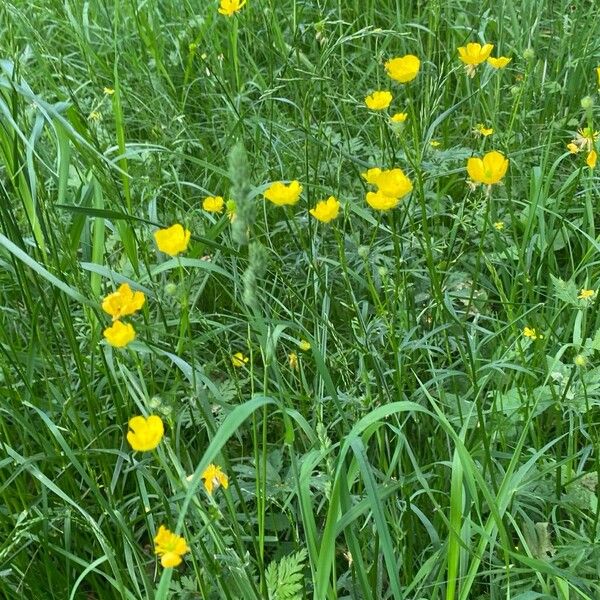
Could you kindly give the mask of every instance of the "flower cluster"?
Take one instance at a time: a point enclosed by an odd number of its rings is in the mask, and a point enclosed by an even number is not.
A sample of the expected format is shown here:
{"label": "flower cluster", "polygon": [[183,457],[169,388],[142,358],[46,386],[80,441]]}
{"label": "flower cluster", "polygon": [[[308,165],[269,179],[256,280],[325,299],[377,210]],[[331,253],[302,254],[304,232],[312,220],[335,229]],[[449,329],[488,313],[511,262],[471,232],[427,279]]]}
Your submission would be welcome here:
{"label": "flower cluster", "polygon": [[141,309],[145,302],[145,296],[143,292],[139,291],[132,291],[130,287],[127,283],[123,283],[116,292],[111,293],[105,297],[102,303],[102,309],[112,317],[113,324],[105,329],[104,328],[103,334],[109,344],[115,347],[120,348],[124,347],[134,340],[136,335],[134,328],[130,323],[122,323],[121,317],[132,315]]}

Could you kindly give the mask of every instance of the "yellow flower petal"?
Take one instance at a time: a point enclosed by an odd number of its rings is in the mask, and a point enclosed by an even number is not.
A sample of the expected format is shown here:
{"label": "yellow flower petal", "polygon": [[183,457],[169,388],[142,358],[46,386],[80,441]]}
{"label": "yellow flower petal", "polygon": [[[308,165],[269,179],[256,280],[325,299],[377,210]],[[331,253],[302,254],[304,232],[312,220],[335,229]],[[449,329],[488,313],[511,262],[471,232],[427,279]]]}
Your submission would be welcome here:
{"label": "yellow flower petal", "polygon": [[169,228],[157,230],[154,235],[159,250],[171,256],[175,256],[186,250],[190,240],[191,232],[183,227],[181,224],[175,224]]}

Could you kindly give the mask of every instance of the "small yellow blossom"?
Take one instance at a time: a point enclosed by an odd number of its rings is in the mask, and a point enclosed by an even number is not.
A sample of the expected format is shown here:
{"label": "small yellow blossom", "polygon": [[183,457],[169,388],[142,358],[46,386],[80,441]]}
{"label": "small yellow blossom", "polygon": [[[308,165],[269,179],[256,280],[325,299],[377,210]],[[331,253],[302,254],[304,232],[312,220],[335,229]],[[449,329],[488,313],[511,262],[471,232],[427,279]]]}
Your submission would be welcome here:
{"label": "small yellow blossom", "polygon": [[377,178],[381,175],[382,170],[376,167],[374,168],[369,168],[366,172],[362,173],[362,176],[368,184],[376,185]]}
{"label": "small yellow blossom", "polygon": [[567,148],[571,154],[577,154],[580,150],[578,146],[574,143],[572,142],[566,145]]}
{"label": "small yellow blossom", "polygon": [[594,169],[596,165],[597,161],[597,153],[595,150],[591,150],[588,154],[586,158],[586,163],[590,169]]}
{"label": "small yellow blossom", "polygon": [[143,452],[152,450],[156,448],[164,436],[164,426],[160,417],[156,415],[152,415],[147,418],[140,416],[136,416],[130,419],[128,424],[129,430],[127,434],[127,440],[134,450]]}
{"label": "small yellow blossom", "polygon": [[496,58],[490,56],[487,60],[488,64],[495,69],[503,69],[511,62],[512,58],[506,57],[501,56]]}
{"label": "small yellow blossom", "polygon": [[458,48],[459,57],[461,61],[467,65],[478,65],[486,61],[490,55],[494,47],[492,44],[488,44],[482,45],[478,43],[468,43],[466,46]]}
{"label": "small yellow blossom", "polygon": [[383,110],[389,107],[392,101],[393,97],[390,91],[375,91],[371,94],[365,98],[365,104],[369,109],[377,111]]}
{"label": "small yellow blossom", "polygon": [[103,334],[110,345],[117,348],[122,348],[126,346],[135,339],[136,335],[135,331],[132,325],[128,323],[126,324],[119,320],[115,320],[111,327],[104,329]]}
{"label": "small yellow blossom", "polygon": [[319,201],[315,207],[309,210],[310,214],[319,221],[327,224],[338,216],[340,209],[340,202],[333,196],[331,196],[326,200]]}
{"label": "small yellow blossom", "polygon": [[242,367],[249,362],[249,358],[245,356],[242,352],[238,352],[233,355],[232,354],[231,361],[233,366],[237,368]]}
{"label": "small yellow blossom", "polygon": [[89,121],[98,122],[102,120],[103,118],[102,114],[100,111],[94,110],[88,115],[88,119]]}
{"label": "small yellow blossom", "polygon": [[387,61],[384,65],[388,76],[395,81],[401,83],[406,83],[412,81],[417,77],[420,67],[420,59],[414,55],[409,54],[402,57],[397,57]]}
{"label": "small yellow blossom", "polygon": [[369,205],[376,210],[385,211],[390,210],[396,207],[399,203],[400,199],[396,197],[390,197],[383,194],[383,193],[379,191],[377,192],[368,192],[366,195],[366,200]]}
{"label": "small yellow blossom", "polygon": [[288,356],[288,361],[289,365],[292,370],[297,370],[299,362],[297,353],[293,352],[291,352]]}
{"label": "small yellow blossom", "polygon": [[112,95],[116,92],[115,91],[113,88],[108,87],[104,87],[103,90],[104,94],[107,95],[111,96]]}
{"label": "small yellow blossom", "polygon": [[182,561],[182,556],[190,551],[190,550],[184,538],[175,534],[162,525],[161,525],[157,534],[154,539],[155,545],[155,554],[161,557],[161,563],[164,568],[169,568],[178,566]]}
{"label": "small yellow blossom", "polygon": [[233,16],[236,12],[240,11],[242,7],[246,4],[246,0],[220,0],[220,6],[218,10],[219,13],[228,17]]}
{"label": "small yellow blossom", "polygon": [[580,291],[578,298],[582,300],[586,300],[594,297],[596,293],[596,291],[591,289],[585,289],[585,288]]}
{"label": "small yellow blossom", "polygon": [[493,128],[489,128],[485,127],[483,123],[479,123],[475,126],[474,130],[476,134],[477,133],[485,137],[486,137],[493,134]]}
{"label": "small yellow blossom", "polygon": [[373,183],[378,187],[378,191],[382,193],[385,196],[396,198],[401,198],[411,192],[413,188],[411,181],[400,168],[393,168],[395,169],[381,170],[379,174],[375,177]]}
{"label": "small yellow blossom", "polygon": [[434,148],[437,148],[441,146],[441,142],[440,142],[436,140],[431,140],[430,142],[430,146]]}
{"label": "small yellow blossom", "polygon": [[145,302],[145,296],[143,292],[139,291],[132,291],[130,287],[127,283],[123,283],[116,292],[111,293],[105,297],[102,303],[102,309],[107,313],[112,316],[113,321],[119,319],[124,316],[133,314],[142,308]]}
{"label": "small yellow blossom", "polygon": [[542,339],[543,335],[538,333],[535,329],[536,328],[531,328],[527,326],[525,326],[523,330],[523,334],[524,336],[533,340]]}
{"label": "small yellow blossom", "polygon": [[390,117],[390,121],[393,123],[404,123],[407,119],[408,117],[408,113],[402,113],[398,112],[400,113],[396,113]]}
{"label": "small yellow blossom", "polygon": [[171,256],[175,256],[186,250],[190,240],[191,232],[183,227],[181,224],[175,224],[168,228],[157,230],[154,235],[159,250]]}
{"label": "small yellow blossom", "polygon": [[293,180],[287,185],[280,181],[272,183],[268,189],[263,194],[266,199],[279,206],[288,205],[293,205],[297,203],[304,187],[297,180]]}
{"label": "small yellow blossom", "polygon": [[223,211],[225,206],[225,202],[222,196],[216,196],[214,197],[207,197],[203,200],[202,207],[204,211],[219,213]]}
{"label": "small yellow blossom", "polygon": [[470,177],[475,182],[490,185],[499,183],[506,174],[509,164],[509,160],[505,158],[502,153],[496,151],[492,151],[485,154],[483,158],[473,157],[469,158],[467,164],[467,171]]}
{"label": "small yellow blossom", "polygon": [[311,346],[310,342],[306,341],[308,340],[302,339],[298,344],[298,346],[300,350],[305,352],[309,350],[310,350]]}
{"label": "small yellow blossom", "polygon": [[498,221],[493,224],[494,228],[498,231],[502,231],[504,229],[505,225],[503,221]]}
{"label": "small yellow blossom", "polygon": [[200,477],[204,480],[204,486],[209,495],[212,495],[214,490],[215,490],[222,486],[224,489],[228,489],[228,478],[218,465],[210,464],[204,471]]}

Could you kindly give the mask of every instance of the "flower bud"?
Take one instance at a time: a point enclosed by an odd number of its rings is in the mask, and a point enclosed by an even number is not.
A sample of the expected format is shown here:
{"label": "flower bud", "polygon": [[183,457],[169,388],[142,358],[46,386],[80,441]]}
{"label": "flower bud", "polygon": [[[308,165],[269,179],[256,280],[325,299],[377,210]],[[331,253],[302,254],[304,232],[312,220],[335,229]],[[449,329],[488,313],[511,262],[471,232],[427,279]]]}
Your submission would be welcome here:
{"label": "flower bud", "polygon": [[594,105],[594,101],[592,97],[590,96],[585,96],[585,97],[581,99],[581,105],[582,109],[587,110],[588,110],[592,109]]}
{"label": "flower bud", "polygon": [[535,57],[535,52],[532,47],[528,47],[523,53],[523,58],[528,61],[532,61]]}

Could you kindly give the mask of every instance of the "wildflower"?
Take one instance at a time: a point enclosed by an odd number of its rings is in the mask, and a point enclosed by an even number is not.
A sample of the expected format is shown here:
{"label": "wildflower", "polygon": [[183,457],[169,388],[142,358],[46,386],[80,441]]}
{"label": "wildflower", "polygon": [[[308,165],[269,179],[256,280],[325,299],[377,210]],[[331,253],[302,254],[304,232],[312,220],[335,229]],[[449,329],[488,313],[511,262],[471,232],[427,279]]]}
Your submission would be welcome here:
{"label": "wildflower", "polygon": [[279,181],[271,184],[269,188],[264,193],[264,197],[274,204],[279,206],[286,205],[293,205],[297,203],[304,187],[296,180],[292,181],[286,186],[283,182]]}
{"label": "wildflower", "polygon": [[302,339],[298,344],[299,349],[306,352],[306,351],[310,350],[311,346],[310,342],[306,341],[308,340]]}
{"label": "wildflower", "polygon": [[527,326],[525,326],[523,330],[523,334],[524,336],[533,340],[542,339],[543,335],[538,333],[535,328],[531,328]]}
{"label": "wildflower", "polygon": [[112,88],[108,87],[104,87],[103,90],[104,94],[107,95],[112,96],[115,92],[116,91]]}
{"label": "wildflower", "polygon": [[98,122],[102,120],[103,119],[103,115],[100,111],[94,110],[88,115],[88,119],[89,121]]}
{"label": "wildflower", "polygon": [[387,108],[391,104],[393,97],[390,91],[375,91],[371,94],[365,98],[365,104],[369,109],[377,111],[383,110]]}
{"label": "wildflower", "polygon": [[220,6],[218,10],[219,13],[228,17],[233,16],[236,12],[240,11],[242,7],[246,4],[246,0],[220,0]]}
{"label": "wildflower", "polygon": [[486,137],[492,134],[493,134],[493,128],[489,128],[485,127],[482,123],[478,123],[474,128],[474,132]]}
{"label": "wildflower", "polygon": [[478,43],[468,43],[466,46],[458,48],[459,58],[465,64],[466,72],[470,77],[474,77],[477,66],[487,60],[494,47],[492,44],[486,44],[482,46]]}
{"label": "wildflower", "polygon": [[577,354],[574,359],[574,364],[579,367],[584,367],[586,366],[588,361],[586,356],[585,356],[581,354]]}
{"label": "wildflower", "polygon": [[249,360],[249,358],[245,356],[242,352],[238,352],[233,355],[232,354],[231,360],[233,367],[240,368],[238,367],[243,367]]}
{"label": "wildflower", "polygon": [[293,352],[291,352],[288,356],[288,361],[289,365],[292,370],[297,370],[299,362],[297,353]]}
{"label": "wildflower", "polygon": [[411,192],[413,188],[412,183],[399,167],[388,170],[381,170],[373,182],[378,187],[378,191],[386,196],[396,198],[401,198]]}
{"label": "wildflower", "polygon": [[202,207],[204,211],[210,212],[214,212],[219,213],[223,211],[225,206],[225,202],[222,196],[216,196],[214,197],[206,197],[203,201]]}
{"label": "wildflower", "polygon": [[379,191],[377,192],[368,192],[366,195],[366,200],[369,205],[376,210],[386,211],[394,208],[399,204],[400,199],[396,197],[390,197],[383,194],[383,193]]}
{"label": "wildflower", "polygon": [[235,201],[236,200],[231,199],[226,201],[226,214],[230,221],[230,223],[234,221],[236,217],[237,205]]}
{"label": "wildflower", "polygon": [[584,129],[579,129],[576,136],[571,143],[575,144],[580,150],[585,148],[590,152],[594,150],[594,146],[600,137],[600,132],[596,131],[589,127],[582,128]]}
{"label": "wildflower", "polygon": [[500,221],[498,221],[493,224],[494,228],[498,231],[502,231],[503,230],[505,226],[504,222]]}
{"label": "wildflower", "polygon": [[367,170],[366,172],[362,173],[362,176],[368,184],[376,185],[377,178],[379,177],[382,171],[380,168],[375,167]]}
{"label": "wildflower", "polygon": [[572,142],[566,145],[567,148],[571,154],[577,154],[580,150],[578,146],[574,143]]}
{"label": "wildflower", "polygon": [[412,81],[417,77],[420,67],[420,59],[414,55],[409,54],[402,57],[397,57],[387,61],[384,65],[388,76],[395,81],[401,83],[406,83]]}
{"label": "wildflower", "polygon": [[157,534],[154,539],[155,545],[155,554],[161,556],[161,563],[164,568],[177,567],[182,561],[182,556],[190,551],[184,538],[177,535],[161,525]]}
{"label": "wildflower", "polygon": [[228,477],[223,472],[220,467],[211,463],[204,471],[201,476],[204,481],[204,486],[209,495],[212,495],[213,491],[217,489],[221,486],[226,489],[228,488]]}
{"label": "wildflower", "polygon": [[111,293],[105,297],[102,303],[102,309],[107,313],[113,317],[113,321],[119,319],[124,316],[133,314],[142,308],[145,302],[145,296],[143,292],[139,291],[133,292],[127,283],[123,283],[116,292]]}
{"label": "wildflower", "polygon": [[475,182],[490,185],[499,183],[506,174],[508,168],[509,162],[502,153],[496,151],[492,151],[485,154],[483,158],[473,157],[469,158],[467,164],[467,171],[471,179]]}
{"label": "wildflower", "polygon": [[152,415],[147,418],[140,416],[136,416],[130,419],[128,424],[129,430],[127,434],[127,439],[133,450],[145,452],[156,448],[164,436],[164,428],[163,423],[160,417],[156,415]]}
{"label": "wildflower", "polygon": [[394,123],[403,123],[407,120],[408,116],[408,113],[396,113],[390,117],[390,121]]}
{"label": "wildflower", "polygon": [[170,227],[165,229],[161,229],[155,232],[154,235],[159,250],[171,256],[175,256],[180,253],[186,250],[190,239],[191,233],[189,230],[183,228],[182,224],[175,224]]}
{"label": "wildflower", "polygon": [[596,293],[595,290],[587,289],[583,288],[580,292],[578,296],[578,299],[585,300],[589,299],[595,296]]}
{"label": "wildflower", "polygon": [[436,148],[440,146],[441,144],[442,143],[436,140],[430,140],[430,146],[434,148]]}
{"label": "wildflower", "polygon": [[497,58],[493,57],[489,57],[486,62],[495,69],[503,69],[511,62],[512,58],[502,56]]}
{"label": "wildflower", "polygon": [[117,348],[121,348],[126,346],[135,339],[136,335],[135,331],[132,325],[128,323],[126,324],[119,320],[115,320],[113,325],[107,328],[102,333],[110,345]]}
{"label": "wildflower", "polygon": [[326,200],[319,201],[315,207],[309,210],[310,214],[319,221],[327,224],[338,216],[340,208],[340,202],[333,196],[331,196]]}
{"label": "wildflower", "polygon": [[586,160],[586,162],[590,169],[594,169],[596,165],[597,159],[597,153],[595,150],[591,150],[588,154]]}

